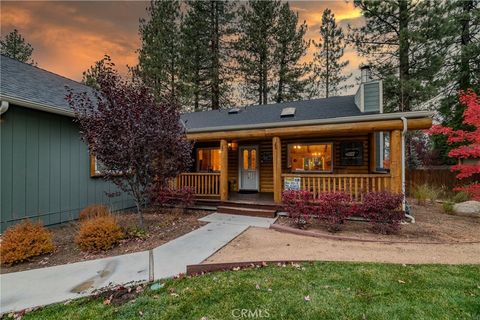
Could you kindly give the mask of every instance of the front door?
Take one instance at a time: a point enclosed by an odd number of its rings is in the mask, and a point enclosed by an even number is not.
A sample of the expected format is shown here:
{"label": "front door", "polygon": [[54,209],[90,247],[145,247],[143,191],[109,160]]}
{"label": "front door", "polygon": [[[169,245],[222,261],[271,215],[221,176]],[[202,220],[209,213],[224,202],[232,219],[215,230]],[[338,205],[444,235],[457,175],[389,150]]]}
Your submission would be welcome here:
{"label": "front door", "polygon": [[259,189],[259,185],[258,150],[258,146],[239,146],[239,190],[258,191]]}

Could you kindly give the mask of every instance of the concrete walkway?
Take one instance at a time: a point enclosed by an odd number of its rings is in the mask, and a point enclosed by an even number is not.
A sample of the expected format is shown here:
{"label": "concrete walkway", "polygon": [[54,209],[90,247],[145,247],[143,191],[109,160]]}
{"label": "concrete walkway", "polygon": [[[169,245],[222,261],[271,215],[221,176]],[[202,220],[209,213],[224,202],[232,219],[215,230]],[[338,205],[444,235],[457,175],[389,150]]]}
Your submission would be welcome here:
{"label": "concrete walkway", "polygon": [[208,224],[152,250],[113,257],[45,268],[0,275],[0,313],[2,313],[59,302],[91,294],[94,290],[111,285],[128,284],[171,277],[180,273],[186,272],[186,265],[200,263],[251,226],[268,228],[274,219],[240,216],[215,213],[200,219]]}

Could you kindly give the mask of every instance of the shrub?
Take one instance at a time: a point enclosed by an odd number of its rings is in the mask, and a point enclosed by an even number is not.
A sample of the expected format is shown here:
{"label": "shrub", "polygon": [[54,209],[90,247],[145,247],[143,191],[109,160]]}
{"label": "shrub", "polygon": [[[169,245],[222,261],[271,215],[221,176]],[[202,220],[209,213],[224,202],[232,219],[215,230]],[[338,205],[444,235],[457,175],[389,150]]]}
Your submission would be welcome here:
{"label": "shrub", "polygon": [[352,215],[351,204],[351,199],[349,195],[343,192],[327,192],[319,194],[318,200],[315,202],[314,211],[315,215],[326,224],[327,228],[330,232],[335,232],[339,230],[341,225],[347,219]]}
{"label": "shrub", "polygon": [[453,214],[454,212],[454,208],[453,210],[454,205],[455,204],[449,201],[447,201],[443,203],[443,208],[444,212],[448,214]]}
{"label": "shrub", "polygon": [[123,238],[123,233],[115,217],[110,214],[105,216],[95,217],[85,220],[81,222],[79,232],[75,240],[80,249],[84,251],[91,252],[108,250],[118,243],[119,240]]}
{"label": "shrub", "polygon": [[195,203],[195,193],[193,188],[189,187],[184,187],[177,189],[170,188],[166,187],[159,187],[153,189],[151,196],[151,200],[153,204],[164,206],[178,206],[185,209],[191,206]]}
{"label": "shrub", "polygon": [[314,209],[312,205],[313,195],[311,192],[303,190],[297,191],[292,190],[288,190],[283,192],[282,196],[282,200],[284,204],[284,208],[286,212],[288,212],[290,218],[292,218],[297,227],[304,228],[311,222],[312,214]]}
{"label": "shrub", "polygon": [[388,234],[398,232],[400,228],[400,223],[404,217],[404,213],[401,209],[401,205],[403,200],[403,195],[386,192],[371,192],[364,195],[363,203],[358,206],[358,213],[371,222],[373,231],[384,234]]}
{"label": "shrub", "polygon": [[413,195],[416,199],[418,204],[421,205],[426,205],[427,200],[430,200],[432,204],[436,201],[441,193],[441,190],[433,186],[431,186],[427,184],[423,184],[415,187],[413,191]]}
{"label": "shrub", "polygon": [[80,213],[79,218],[81,221],[92,218],[106,216],[110,214],[110,210],[104,205],[94,204],[95,205],[90,205],[83,209]]}
{"label": "shrub", "polygon": [[465,192],[461,191],[457,193],[452,197],[452,201],[455,203],[459,203],[467,201],[469,201],[471,198],[469,194]]}
{"label": "shrub", "polygon": [[34,223],[26,220],[7,229],[3,235],[0,247],[2,264],[9,265],[24,261],[32,257],[53,252],[55,248],[53,242],[51,233],[39,223]]}

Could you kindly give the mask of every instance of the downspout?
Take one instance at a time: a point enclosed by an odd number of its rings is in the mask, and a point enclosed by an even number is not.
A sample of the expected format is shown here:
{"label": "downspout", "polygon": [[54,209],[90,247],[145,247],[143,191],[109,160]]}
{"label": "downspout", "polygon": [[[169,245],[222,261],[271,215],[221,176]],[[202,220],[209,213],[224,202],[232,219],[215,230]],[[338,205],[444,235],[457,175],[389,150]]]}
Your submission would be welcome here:
{"label": "downspout", "polygon": [[7,101],[1,101],[0,108],[0,115],[4,114],[9,108],[9,102]]}
{"label": "downspout", "polygon": [[406,162],[405,151],[406,148],[405,143],[405,136],[408,130],[408,122],[406,118],[407,117],[402,116],[401,119],[403,124],[403,128],[401,140],[401,168],[402,190],[403,199],[402,204],[402,209],[405,213],[405,216],[411,220],[411,223],[415,223],[415,218],[409,214],[406,213],[406,174],[405,176],[406,171],[406,167],[405,162]]}

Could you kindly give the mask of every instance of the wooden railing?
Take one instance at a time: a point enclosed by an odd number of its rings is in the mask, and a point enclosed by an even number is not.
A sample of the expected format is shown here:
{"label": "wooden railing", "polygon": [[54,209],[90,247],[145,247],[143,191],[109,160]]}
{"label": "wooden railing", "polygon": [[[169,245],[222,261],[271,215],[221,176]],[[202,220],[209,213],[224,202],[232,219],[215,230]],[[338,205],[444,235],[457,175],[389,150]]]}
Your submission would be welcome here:
{"label": "wooden railing", "polygon": [[300,186],[302,190],[310,190],[316,198],[320,192],[327,192],[342,191],[348,193],[354,201],[361,201],[364,193],[374,191],[390,191],[390,184],[391,180],[390,175],[382,174],[335,174],[331,175],[325,174],[282,174],[282,185],[285,178],[289,178],[296,177],[300,178]]}
{"label": "wooden railing", "polygon": [[170,187],[175,188],[190,187],[194,189],[195,195],[200,196],[216,196],[220,195],[220,173],[182,173],[174,179],[172,179],[170,183]]}

